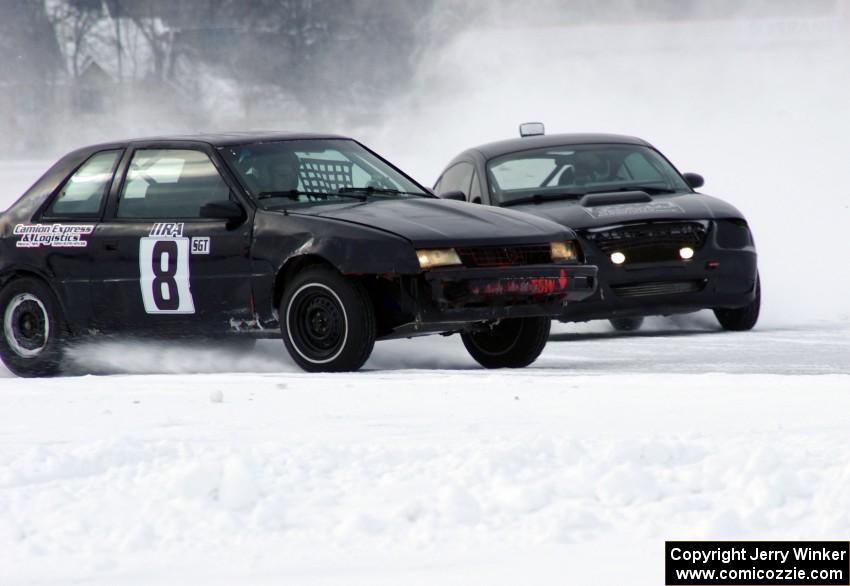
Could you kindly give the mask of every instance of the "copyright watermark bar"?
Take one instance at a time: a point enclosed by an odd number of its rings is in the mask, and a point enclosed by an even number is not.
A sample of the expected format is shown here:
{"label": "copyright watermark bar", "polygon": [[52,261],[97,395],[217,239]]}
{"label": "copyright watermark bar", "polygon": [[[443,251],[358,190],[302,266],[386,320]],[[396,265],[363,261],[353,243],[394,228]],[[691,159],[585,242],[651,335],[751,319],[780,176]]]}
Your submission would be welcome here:
{"label": "copyright watermark bar", "polygon": [[711,586],[715,585],[732,586],[791,585],[810,586],[850,586],[850,542],[846,541],[666,541],[665,546],[665,586]]}

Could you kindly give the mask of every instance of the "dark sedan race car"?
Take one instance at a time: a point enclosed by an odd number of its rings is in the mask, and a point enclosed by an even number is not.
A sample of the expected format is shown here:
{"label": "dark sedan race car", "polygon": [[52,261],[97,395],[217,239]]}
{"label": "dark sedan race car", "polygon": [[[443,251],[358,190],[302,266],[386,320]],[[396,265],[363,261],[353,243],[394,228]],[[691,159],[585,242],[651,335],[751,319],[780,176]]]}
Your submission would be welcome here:
{"label": "dark sedan race car", "polygon": [[521,138],[501,141],[469,149],[453,159],[438,179],[434,190],[441,197],[516,209],[556,221],[576,230],[586,262],[598,265],[600,285],[596,295],[584,302],[565,307],[560,319],[564,322],[608,318],[616,330],[639,329],[644,316],[683,313],[711,308],[722,327],[728,330],[749,330],[757,323],[761,295],[754,242],[746,219],[735,207],[719,199],[693,191],[703,185],[703,177],[693,173],[682,174],[653,146],[638,138],[617,135],[583,134],[543,135],[542,123],[521,125]]}
{"label": "dark sedan race car", "polygon": [[371,354],[375,340],[432,333],[460,333],[470,354],[485,367],[521,367],[534,362],[547,341],[550,317],[559,315],[567,303],[589,297],[596,288],[596,267],[582,263],[574,233],[552,222],[514,211],[490,209],[439,199],[382,158],[354,140],[330,135],[246,133],[136,140],[97,145],[72,152],[55,164],[0,218],[0,309],[3,319],[0,355],[9,369],[20,375],[35,376],[61,373],[66,344],[76,337],[104,333],[147,333],[170,338],[185,336],[252,344],[256,338],[281,337],[294,361],[307,371],[345,371],[359,369]]}

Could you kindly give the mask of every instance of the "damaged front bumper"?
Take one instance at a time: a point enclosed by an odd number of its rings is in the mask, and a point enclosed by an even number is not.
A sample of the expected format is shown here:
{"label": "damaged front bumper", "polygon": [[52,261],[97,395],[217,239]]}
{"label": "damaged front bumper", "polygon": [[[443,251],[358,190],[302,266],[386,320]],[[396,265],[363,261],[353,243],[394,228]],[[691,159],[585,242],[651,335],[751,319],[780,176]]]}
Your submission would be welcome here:
{"label": "damaged front bumper", "polygon": [[394,327],[393,338],[439,331],[457,331],[472,323],[524,317],[559,317],[569,303],[580,301],[593,295],[597,287],[597,267],[590,265],[532,265],[515,267],[483,268],[449,267],[427,271],[415,279],[412,298],[414,321]]}

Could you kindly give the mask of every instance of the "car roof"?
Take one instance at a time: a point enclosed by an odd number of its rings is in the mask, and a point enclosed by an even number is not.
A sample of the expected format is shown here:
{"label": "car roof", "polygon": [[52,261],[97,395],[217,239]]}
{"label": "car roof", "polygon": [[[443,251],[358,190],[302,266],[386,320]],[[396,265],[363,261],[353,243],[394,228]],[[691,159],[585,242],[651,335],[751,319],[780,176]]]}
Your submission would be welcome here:
{"label": "car roof", "polygon": [[349,137],[339,135],[319,133],[291,132],[277,131],[239,131],[233,132],[190,134],[151,136],[116,141],[83,147],[87,150],[96,150],[110,148],[116,148],[134,144],[161,142],[186,142],[205,143],[215,147],[232,146],[250,143],[305,139],[337,139],[354,140]]}
{"label": "car roof", "polygon": [[586,144],[626,144],[651,146],[648,142],[636,137],[612,134],[557,134],[532,136],[503,140],[489,143],[468,149],[466,153],[476,151],[488,159],[515,152],[556,146]]}

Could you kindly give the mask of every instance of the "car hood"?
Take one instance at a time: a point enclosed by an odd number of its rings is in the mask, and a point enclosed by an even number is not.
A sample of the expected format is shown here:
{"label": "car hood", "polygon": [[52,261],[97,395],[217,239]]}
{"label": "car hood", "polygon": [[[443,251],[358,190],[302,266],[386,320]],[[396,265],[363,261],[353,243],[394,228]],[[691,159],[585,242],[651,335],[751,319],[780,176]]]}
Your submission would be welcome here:
{"label": "car hood", "polygon": [[551,201],[539,204],[525,204],[510,208],[554,220],[563,225],[578,230],[595,227],[655,220],[698,220],[722,218],[743,218],[742,214],[733,206],[717,198],[697,193],[671,194],[651,196],[649,202],[641,203],[623,203],[584,207],[578,200]]}
{"label": "car hood", "polygon": [[529,244],[576,238],[573,232],[549,220],[516,211],[456,201],[417,197],[393,199],[373,199],[367,202],[345,202],[337,204],[324,204],[287,210],[290,215],[307,215],[356,224],[389,232],[407,239],[418,247],[424,247],[519,244]]}

